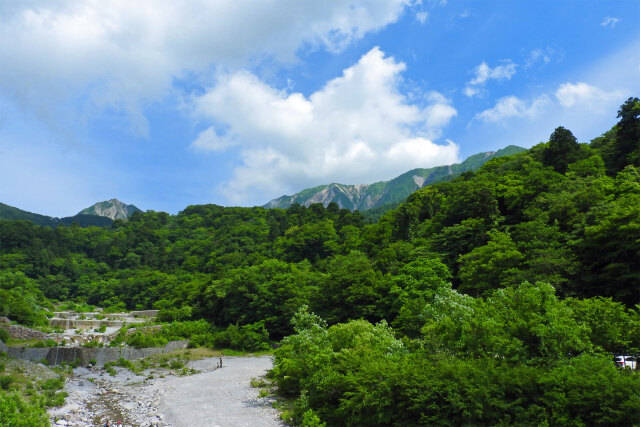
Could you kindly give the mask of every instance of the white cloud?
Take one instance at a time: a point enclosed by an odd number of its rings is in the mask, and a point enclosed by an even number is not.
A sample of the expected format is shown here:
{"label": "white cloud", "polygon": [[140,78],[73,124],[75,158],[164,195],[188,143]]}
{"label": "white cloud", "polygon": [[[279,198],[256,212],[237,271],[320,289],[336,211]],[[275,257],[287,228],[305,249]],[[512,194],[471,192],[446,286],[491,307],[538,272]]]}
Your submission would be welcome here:
{"label": "white cloud", "polygon": [[419,11],[421,12],[417,12],[415,16],[418,21],[423,24],[425,23],[428,17],[428,13],[423,11]]}
{"label": "white cloud", "polygon": [[475,76],[472,80],[469,81],[463,91],[465,95],[469,97],[480,94],[485,91],[481,88],[490,80],[509,80],[516,72],[517,64],[516,64],[509,60],[502,65],[499,65],[493,68],[489,67],[487,63],[483,62],[475,68],[474,72]]}
{"label": "white cloud", "polygon": [[280,63],[294,61],[299,48],[323,48],[336,52],[351,42],[398,19],[408,0],[326,0],[321,2],[292,0],[225,0],[155,1],[99,0],[51,2],[41,0],[3,4],[0,18],[0,55],[0,93],[52,123],[58,119],[47,105],[56,105],[56,109],[71,102],[83,101],[82,111],[97,109],[124,112],[139,133],[144,134],[148,125],[141,111],[146,102],[160,98],[170,92],[174,79],[179,79],[187,73],[198,73],[210,67],[237,68],[265,58],[273,58]]}
{"label": "white cloud", "polygon": [[531,119],[536,117],[548,103],[549,99],[546,95],[542,95],[528,103],[515,96],[508,96],[500,99],[493,108],[481,112],[476,115],[474,119],[486,122],[501,122],[506,119],[515,118],[521,118],[526,117]]}
{"label": "white cloud", "polygon": [[[348,184],[369,183],[384,177],[390,178],[412,168],[457,162],[458,148],[451,142],[441,146],[432,141],[457,113],[446,98],[436,92],[428,93],[426,107],[411,104],[398,88],[405,65],[385,55],[375,47],[340,76],[326,83],[324,87],[307,97],[299,93],[289,93],[269,86],[247,71],[234,72],[220,79],[214,87],[194,100],[195,113],[228,129],[224,135],[213,137],[214,130],[203,132],[193,144],[194,148],[219,149],[219,139],[240,146],[242,162],[234,171],[233,178],[222,186],[221,191],[235,203],[271,198],[310,186],[331,182],[340,182]],[[210,148],[204,142],[209,136],[214,142]]]}
{"label": "white cloud", "polygon": [[212,126],[199,133],[198,137],[193,141],[192,146],[197,149],[201,149],[213,151],[222,151],[234,145],[233,141],[232,141],[227,138],[218,136],[213,126]]}
{"label": "white cloud", "polygon": [[613,17],[605,17],[601,23],[600,25],[605,27],[609,27],[614,28],[616,25],[620,20],[619,18]]}
{"label": "white cloud", "polygon": [[529,68],[534,65],[539,63],[546,64],[550,63],[552,60],[557,61],[561,60],[563,55],[562,52],[557,49],[548,46],[544,48],[537,48],[532,50],[529,54],[524,64],[524,68]]}
{"label": "white cloud", "polygon": [[555,96],[562,106],[567,108],[577,106],[589,108],[594,108],[604,104],[608,104],[614,100],[620,99],[623,94],[619,91],[606,92],[596,87],[583,82],[576,83],[565,83],[561,85],[555,93]]}
{"label": "white cloud", "polygon": [[467,86],[463,89],[463,93],[468,97],[471,97],[477,95],[486,93],[486,89],[471,86]]}

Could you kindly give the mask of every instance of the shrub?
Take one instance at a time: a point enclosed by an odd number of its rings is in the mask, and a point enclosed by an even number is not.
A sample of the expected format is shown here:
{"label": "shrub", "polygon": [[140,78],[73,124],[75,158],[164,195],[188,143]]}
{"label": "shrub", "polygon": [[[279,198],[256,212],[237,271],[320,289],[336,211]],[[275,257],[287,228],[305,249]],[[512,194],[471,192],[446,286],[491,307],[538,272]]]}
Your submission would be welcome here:
{"label": "shrub", "polygon": [[4,390],[8,390],[10,386],[14,381],[14,378],[10,375],[2,375],[4,376],[0,376],[0,389]]}
{"label": "shrub", "polygon": [[185,366],[184,365],[181,361],[177,360],[172,360],[170,363],[169,367],[175,370],[180,369]]}
{"label": "shrub", "polygon": [[28,347],[33,348],[42,348],[47,347],[47,345],[45,341],[41,340],[38,340],[34,342]]}
{"label": "shrub", "polygon": [[51,378],[42,382],[41,387],[44,390],[58,390],[64,387],[64,378],[62,377],[58,377],[56,378]]}
{"label": "shrub", "polygon": [[216,347],[226,347],[238,350],[249,351],[269,350],[269,336],[268,332],[264,326],[264,320],[256,323],[241,326],[235,325],[228,326],[226,330],[214,334],[214,343]]}
{"label": "shrub", "polygon": [[121,357],[115,362],[116,367],[117,366],[118,366],[132,370],[134,369],[134,366],[131,361],[128,360]]}
{"label": "shrub", "polygon": [[44,408],[37,405],[26,402],[16,391],[11,393],[0,393],[0,425],[7,426],[49,426],[49,421],[48,416]]}
{"label": "shrub", "polygon": [[191,318],[192,314],[192,308],[189,306],[182,306],[184,307],[177,308],[173,307],[160,309],[158,313],[157,319],[162,322],[173,321],[183,321]]}
{"label": "shrub", "polygon": [[162,336],[156,335],[151,335],[145,334],[138,330],[125,340],[127,344],[136,348],[155,347],[161,347],[167,344],[168,340]]}

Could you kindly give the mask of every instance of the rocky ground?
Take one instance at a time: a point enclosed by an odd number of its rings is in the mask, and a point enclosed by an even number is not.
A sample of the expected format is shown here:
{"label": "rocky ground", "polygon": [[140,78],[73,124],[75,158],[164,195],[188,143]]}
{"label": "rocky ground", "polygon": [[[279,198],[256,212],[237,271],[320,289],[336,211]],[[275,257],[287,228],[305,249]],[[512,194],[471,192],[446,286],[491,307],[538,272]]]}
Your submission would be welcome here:
{"label": "rocky ground", "polygon": [[258,398],[259,391],[250,386],[250,378],[261,377],[271,366],[271,359],[267,357],[224,357],[223,369],[217,369],[218,358],[211,358],[190,362],[187,367],[196,370],[196,374],[184,376],[168,370],[148,370],[135,374],[126,368],[114,368],[116,373],[113,377],[103,369],[93,368],[77,368],[65,386],[65,390],[69,393],[64,406],[50,411],[52,425],[65,426],[103,426],[108,419],[113,427],[120,421],[123,426],[187,426],[191,427],[202,426],[282,426],[276,410],[271,407],[271,401],[269,397]]}

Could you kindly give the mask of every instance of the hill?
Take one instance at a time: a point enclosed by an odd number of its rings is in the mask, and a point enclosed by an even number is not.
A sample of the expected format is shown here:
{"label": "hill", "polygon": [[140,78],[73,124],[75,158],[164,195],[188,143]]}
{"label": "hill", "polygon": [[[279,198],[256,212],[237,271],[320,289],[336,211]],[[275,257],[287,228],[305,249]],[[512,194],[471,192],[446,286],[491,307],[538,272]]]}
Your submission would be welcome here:
{"label": "hill", "polygon": [[47,216],[26,211],[1,203],[0,204],[0,220],[24,220],[29,221],[36,225],[42,226],[57,227],[61,225],[68,226],[75,223],[82,227],[92,226],[107,227],[111,226],[113,220],[109,218],[101,216],[85,214],[80,213],[73,216],[60,218]]}

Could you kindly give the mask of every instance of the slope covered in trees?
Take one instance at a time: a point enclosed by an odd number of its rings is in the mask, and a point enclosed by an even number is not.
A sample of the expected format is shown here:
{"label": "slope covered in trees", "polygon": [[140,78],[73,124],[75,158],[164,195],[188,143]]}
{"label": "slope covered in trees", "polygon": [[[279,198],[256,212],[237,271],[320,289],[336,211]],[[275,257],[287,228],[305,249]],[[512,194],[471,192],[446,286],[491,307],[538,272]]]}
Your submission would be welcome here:
{"label": "slope covered in trees", "polygon": [[546,142],[522,153],[489,161],[477,172],[421,189],[375,224],[365,224],[360,214],[333,205],[292,206],[288,209],[228,208],[212,205],[190,206],[174,217],[161,212],[136,213],[127,221],[116,220],[111,228],[41,227],[25,221],[0,221],[0,313],[30,325],[43,321],[42,308],[50,299],[79,301],[114,308],[159,308],[162,319],[179,321],[174,328],[199,328],[197,343],[208,344],[202,321],[281,341],[272,376],[282,393],[296,398],[292,420],[310,425],[324,421],[330,425],[509,424],[631,425],[640,423],[640,379],[638,373],[617,370],[611,360],[612,354],[638,354],[640,341],[640,100],[631,97],[620,109],[618,125],[588,144],[579,144],[568,129],[558,127]]}

